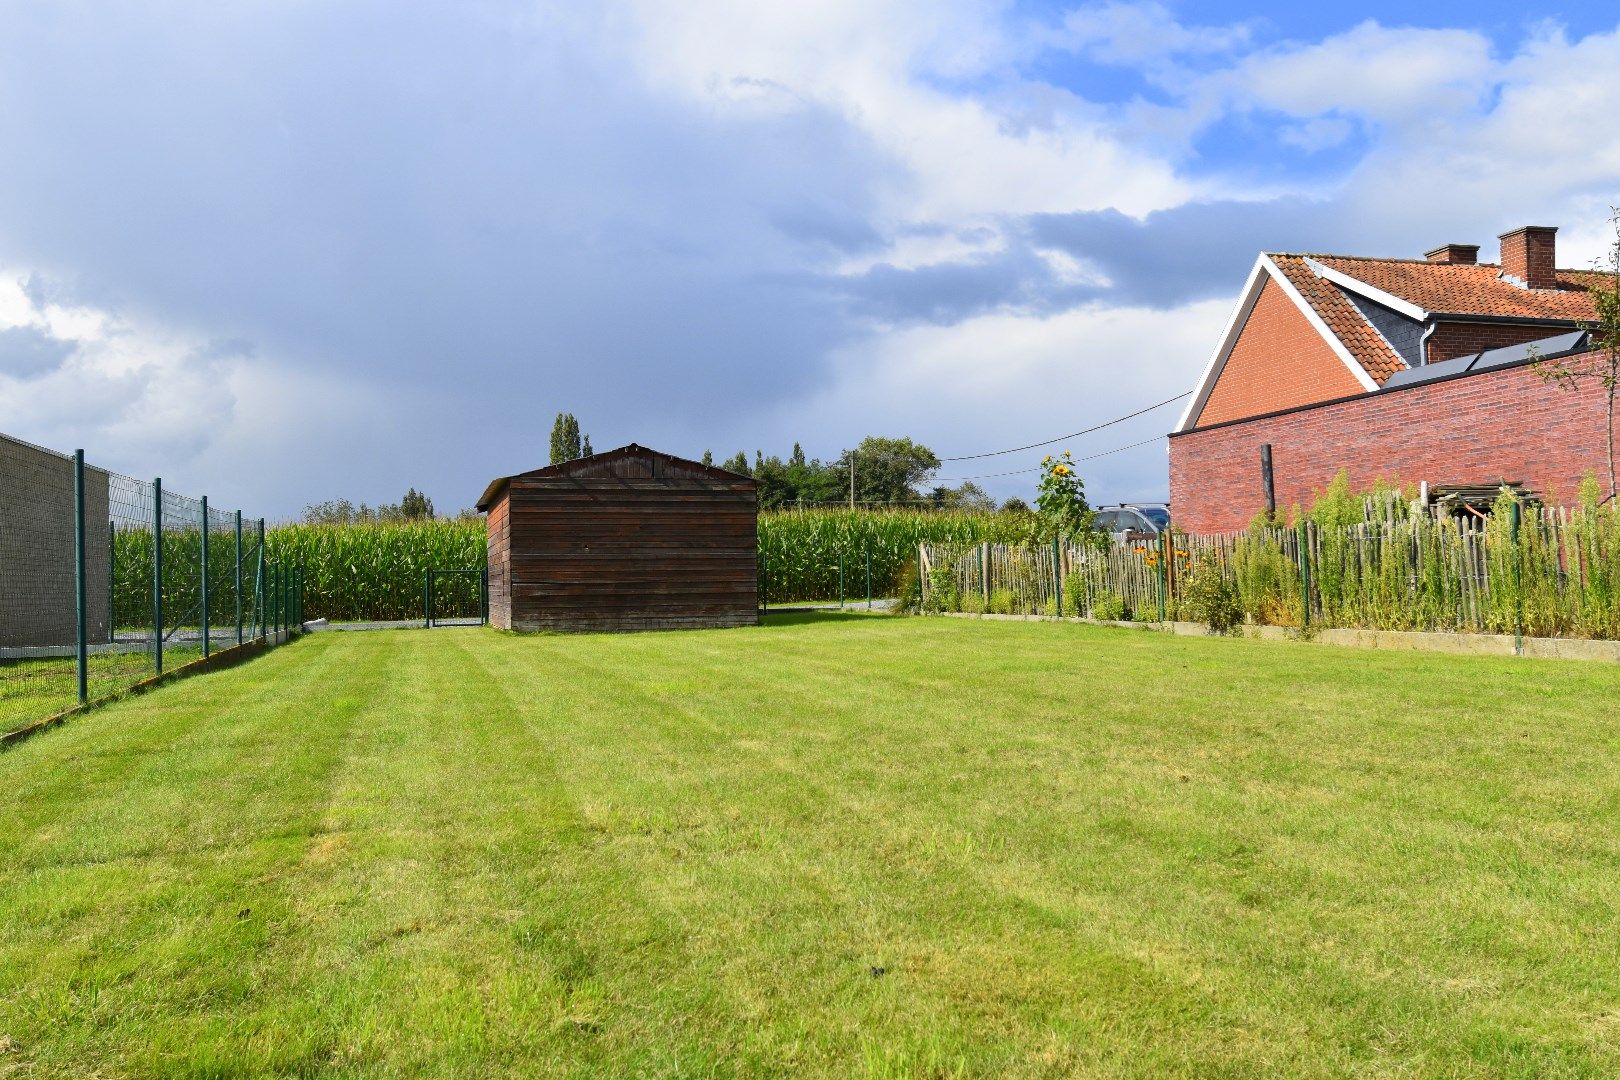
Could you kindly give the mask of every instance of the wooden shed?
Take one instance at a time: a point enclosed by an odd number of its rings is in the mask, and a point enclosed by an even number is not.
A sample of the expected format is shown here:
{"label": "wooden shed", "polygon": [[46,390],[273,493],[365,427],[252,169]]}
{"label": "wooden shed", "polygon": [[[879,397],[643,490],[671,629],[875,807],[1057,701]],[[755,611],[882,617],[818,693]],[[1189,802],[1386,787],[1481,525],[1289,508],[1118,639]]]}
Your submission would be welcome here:
{"label": "wooden shed", "polygon": [[489,619],[494,626],[516,630],[608,631],[741,626],[758,622],[757,493],[753,479],[634,445],[492,481],[477,505],[487,516]]}

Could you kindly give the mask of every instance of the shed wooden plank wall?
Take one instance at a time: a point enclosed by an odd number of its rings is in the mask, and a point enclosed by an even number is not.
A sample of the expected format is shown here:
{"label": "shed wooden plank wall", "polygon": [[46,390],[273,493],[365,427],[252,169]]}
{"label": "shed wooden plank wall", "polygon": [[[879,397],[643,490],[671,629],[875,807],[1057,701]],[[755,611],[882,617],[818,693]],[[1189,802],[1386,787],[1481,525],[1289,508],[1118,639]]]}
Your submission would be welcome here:
{"label": "shed wooden plank wall", "polygon": [[487,532],[488,612],[491,625],[511,629],[510,555],[509,500],[502,498],[490,508],[486,522]]}
{"label": "shed wooden plank wall", "polygon": [[513,477],[498,507],[509,519],[509,624],[495,618],[496,572],[491,568],[491,621],[520,630],[621,630],[737,626],[757,623],[757,496],[752,481],[655,453],[609,455],[572,464],[566,473],[550,469]]}

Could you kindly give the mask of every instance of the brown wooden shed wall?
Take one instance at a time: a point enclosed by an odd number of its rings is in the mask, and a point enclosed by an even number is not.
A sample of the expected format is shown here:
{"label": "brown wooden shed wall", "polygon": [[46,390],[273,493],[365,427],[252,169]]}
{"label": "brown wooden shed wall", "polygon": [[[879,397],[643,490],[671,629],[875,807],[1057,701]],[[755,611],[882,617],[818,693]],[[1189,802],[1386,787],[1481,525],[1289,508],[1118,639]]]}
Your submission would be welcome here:
{"label": "brown wooden shed wall", "polygon": [[486,523],[487,533],[488,609],[490,622],[496,626],[510,629],[511,623],[510,558],[510,519],[508,499],[504,496],[490,508]]}
{"label": "brown wooden shed wall", "polygon": [[565,471],[550,469],[513,477],[490,512],[491,622],[516,630],[640,630],[751,625],[757,622],[757,497],[751,480],[652,452],[626,455],[617,452],[570,464]]}

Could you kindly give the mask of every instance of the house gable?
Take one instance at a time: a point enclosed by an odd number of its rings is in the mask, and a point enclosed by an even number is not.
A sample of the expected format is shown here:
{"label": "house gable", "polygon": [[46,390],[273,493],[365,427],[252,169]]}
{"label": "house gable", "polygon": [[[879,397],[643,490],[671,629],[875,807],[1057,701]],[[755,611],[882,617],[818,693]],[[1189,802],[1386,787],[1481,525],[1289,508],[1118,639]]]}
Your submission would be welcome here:
{"label": "house gable", "polygon": [[1262,264],[1251,284],[1252,299],[1246,295],[1247,313],[1235,327],[1236,333],[1218,352],[1194,405],[1180,427],[1184,430],[1362,393],[1374,387],[1363,371],[1360,375],[1316,324],[1291,294],[1285,283]]}

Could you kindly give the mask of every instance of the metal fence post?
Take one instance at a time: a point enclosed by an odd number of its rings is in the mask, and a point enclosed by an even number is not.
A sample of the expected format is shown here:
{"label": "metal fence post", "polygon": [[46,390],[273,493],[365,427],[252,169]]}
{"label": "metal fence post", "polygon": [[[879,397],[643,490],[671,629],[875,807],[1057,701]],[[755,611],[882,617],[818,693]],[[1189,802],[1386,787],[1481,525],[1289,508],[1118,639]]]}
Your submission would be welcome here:
{"label": "metal fence post", "polygon": [[489,575],[487,566],[480,571],[480,625],[489,625],[489,610],[488,589]]}
{"label": "metal fence post", "polygon": [[258,629],[257,637],[263,638],[268,632],[266,605],[267,604],[265,542],[265,529],[263,517],[258,521],[258,541],[255,576],[255,594],[254,611],[255,623]]}
{"label": "metal fence post", "polygon": [[210,633],[209,610],[210,599],[209,578],[209,525],[207,496],[203,495],[200,500],[201,536],[200,558],[201,584],[200,589],[201,607],[200,626],[202,641],[202,654],[205,659],[210,655]]}
{"label": "metal fence post", "polygon": [[1297,533],[1298,559],[1300,574],[1302,602],[1302,628],[1309,628],[1311,618],[1311,590],[1309,542],[1308,524],[1303,522],[1298,526]]}
{"label": "metal fence post", "polygon": [[432,597],[433,573],[431,569],[425,571],[423,596],[424,600],[424,628],[428,629],[432,628]]}
{"label": "metal fence post", "polygon": [[1165,621],[1168,607],[1174,603],[1174,587],[1173,564],[1174,547],[1173,538],[1168,529],[1160,532],[1161,565],[1160,570],[1163,581],[1161,592],[1161,622]]}
{"label": "metal fence post", "polygon": [[235,544],[234,557],[234,588],[236,633],[237,645],[243,644],[244,638],[243,606],[242,601],[242,513],[238,509],[234,514],[234,540]]}
{"label": "metal fence post", "polygon": [[107,619],[107,639],[109,643],[116,642],[116,546],[117,529],[116,522],[109,520],[108,527],[108,571],[107,590],[108,596]]}
{"label": "metal fence post", "polygon": [[163,670],[163,633],[162,578],[163,519],[161,478],[155,478],[153,484],[154,509],[152,622],[153,626],[154,674],[161,675]]}
{"label": "metal fence post", "polygon": [[865,551],[865,570],[867,602],[867,609],[871,611],[873,604],[871,570],[871,559],[869,547]]}
{"label": "metal fence post", "polygon": [[1166,623],[1166,589],[1167,581],[1164,570],[1163,561],[1164,546],[1161,539],[1159,546],[1160,556],[1160,564],[1159,571],[1155,576],[1157,586],[1158,620],[1161,624]]}
{"label": "metal fence post", "polygon": [[1521,532],[1521,505],[1515,497],[1510,506],[1510,557],[1512,561],[1512,570],[1515,610],[1515,640],[1514,647],[1515,655],[1523,655],[1523,612]]}
{"label": "metal fence post", "polygon": [[84,486],[84,451],[80,449],[74,453],[74,548],[75,570],[76,636],[76,668],[78,701],[82,705],[88,701],[87,684],[88,644],[87,619],[86,537]]}
{"label": "metal fence post", "polygon": [[838,557],[839,602],[839,607],[842,611],[845,605],[845,588],[844,557],[841,550]]}

